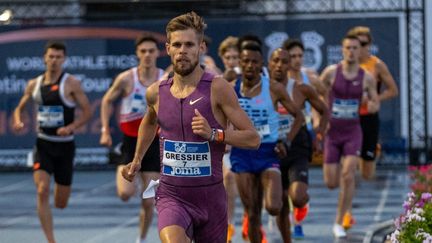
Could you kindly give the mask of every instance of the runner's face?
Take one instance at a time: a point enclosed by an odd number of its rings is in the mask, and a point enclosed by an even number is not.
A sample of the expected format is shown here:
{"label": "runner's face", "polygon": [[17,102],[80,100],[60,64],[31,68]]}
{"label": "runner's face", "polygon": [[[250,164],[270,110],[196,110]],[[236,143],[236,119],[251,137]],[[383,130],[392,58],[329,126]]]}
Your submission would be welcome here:
{"label": "runner's face", "polygon": [[353,64],[357,63],[359,59],[360,49],[360,43],[358,40],[352,39],[345,39],[343,42],[342,50],[344,59],[348,64]]}
{"label": "runner's face", "polygon": [[357,37],[360,41],[361,46],[360,51],[360,55],[361,57],[365,57],[369,55],[370,42],[368,38],[368,36],[364,35],[358,35]]}
{"label": "runner's face", "polygon": [[225,69],[234,69],[234,68],[239,66],[239,53],[236,49],[232,48],[230,48],[222,55],[222,59]]}
{"label": "runner's face", "polygon": [[260,74],[262,67],[262,57],[259,51],[245,50],[243,50],[240,57],[240,66],[242,70],[243,77],[248,80],[259,80],[260,78]]}
{"label": "runner's face", "polygon": [[141,65],[145,68],[151,68],[156,66],[156,62],[157,58],[159,55],[159,51],[155,43],[151,41],[145,41],[143,42],[137,46],[136,50],[136,54],[139,60],[140,64]]}
{"label": "runner's face", "polygon": [[62,66],[65,60],[65,55],[63,50],[59,50],[51,48],[50,49],[49,47],[44,56],[44,60],[46,67],[47,71],[58,71],[62,69]]}
{"label": "runner's face", "polygon": [[287,72],[289,68],[290,62],[289,55],[287,51],[285,50],[279,49],[275,51],[274,51],[271,57],[268,65],[270,73],[271,78],[279,82],[282,82],[287,75]]}
{"label": "runner's face", "polygon": [[304,54],[303,50],[300,47],[296,46],[287,51],[289,52],[290,66],[290,68],[295,71],[300,71],[302,66],[303,66]]}
{"label": "runner's face", "polygon": [[166,47],[168,55],[170,55],[174,70],[174,72],[182,76],[186,76],[193,72],[197,66],[199,62],[199,57],[202,52],[203,54],[204,47],[204,43],[199,40],[199,36],[191,28],[186,30],[181,30],[170,33],[170,42],[166,43]]}

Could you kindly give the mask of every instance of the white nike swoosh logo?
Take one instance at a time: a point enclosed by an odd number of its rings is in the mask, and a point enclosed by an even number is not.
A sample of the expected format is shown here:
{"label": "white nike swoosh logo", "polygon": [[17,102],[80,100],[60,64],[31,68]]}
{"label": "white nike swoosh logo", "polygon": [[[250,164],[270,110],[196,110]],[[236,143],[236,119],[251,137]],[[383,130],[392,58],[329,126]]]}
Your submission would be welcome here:
{"label": "white nike swoosh logo", "polygon": [[203,98],[204,97],[201,97],[195,100],[190,100],[189,103],[191,105],[195,104],[197,102]]}

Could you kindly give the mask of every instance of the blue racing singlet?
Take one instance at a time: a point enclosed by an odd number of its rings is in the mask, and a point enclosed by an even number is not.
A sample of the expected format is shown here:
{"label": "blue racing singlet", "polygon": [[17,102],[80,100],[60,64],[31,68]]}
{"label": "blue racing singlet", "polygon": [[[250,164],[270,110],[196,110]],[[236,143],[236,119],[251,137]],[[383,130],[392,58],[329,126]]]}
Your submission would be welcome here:
{"label": "blue racing singlet", "polygon": [[279,124],[278,121],[279,113],[274,109],[273,103],[270,92],[270,81],[266,78],[262,77],[261,92],[259,95],[251,98],[243,96],[240,91],[242,89],[240,88],[242,81],[238,80],[236,83],[235,90],[239,99],[239,103],[242,108],[247,114],[253,123],[255,127],[261,138],[261,143],[273,143],[277,141],[278,137],[278,128]]}

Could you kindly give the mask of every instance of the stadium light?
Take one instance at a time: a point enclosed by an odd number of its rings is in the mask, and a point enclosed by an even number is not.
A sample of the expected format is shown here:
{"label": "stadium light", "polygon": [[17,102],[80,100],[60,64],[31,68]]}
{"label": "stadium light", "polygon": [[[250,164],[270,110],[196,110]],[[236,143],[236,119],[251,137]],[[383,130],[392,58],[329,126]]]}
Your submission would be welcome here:
{"label": "stadium light", "polygon": [[13,14],[11,10],[9,9],[7,9],[3,11],[4,12],[0,14],[0,23],[5,24],[9,23],[13,16]]}

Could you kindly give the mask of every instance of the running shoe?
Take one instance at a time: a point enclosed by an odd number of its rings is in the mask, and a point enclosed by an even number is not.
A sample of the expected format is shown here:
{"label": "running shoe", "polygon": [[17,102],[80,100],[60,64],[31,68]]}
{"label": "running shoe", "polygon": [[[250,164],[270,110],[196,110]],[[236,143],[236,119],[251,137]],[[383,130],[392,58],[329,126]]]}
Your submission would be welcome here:
{"label": "running shoe", "polygon": [[338,224],[334,224],[332,230],[335,238],[342,238],[347,236],[345,229],[340,225]]}
{"label": "running shoe", "polygon": [[353,217],[351,213],[347,212],[346,212],[343,218],[343,222],[342,225],[345,230],[346,228],[346,230],[351,228],[355,223],[355,219]]}
{"label": "running shoe", "polygon": [[145,240],[139,236],[138,236],[136,240],[136,243],[145,243]]}
{"label": "running shoe", "polygon": [[245,212],[243,215],[242,232],[242,236],[243,240],[247,241],[249,240],[248,233],[248,216]]}
{"label": "running shoe", "polygon": [[268,243],[267,239],[266,238],[266,234],[264,228],[262,226],[260,227],[262,238],[262,239],[261,243]]}
{"label": "running shoe", "polygon": [[228,224],[227,239],[227,243],[232,243],[232,240],[235,233],[235,226],[232,224]]}
{"label": "running shoe", "polygon": [[[244,241],[249,241],[248,230],[249,224],[248,217],[246,213],[245,212],[243,216],[242,231],[242,237]],[[266,234],[264,228],[261,226],[260,228],[262,236],[262,243],[267,243]]]}
{"label": "running shoe", "polygon": [[305,207],[299,208],[295,207],[293,212],[294,218],[298,224],[299,223],[302,222],[306,217],[308,213],[308,210],[309,206],[307,205],[303,206]]}
{"label": "running shoe", "polygon": [[296,239],[303,239],[305,237],[303,232],[302,225],[300,224],[298,224],[294,226],[293,238]]}

